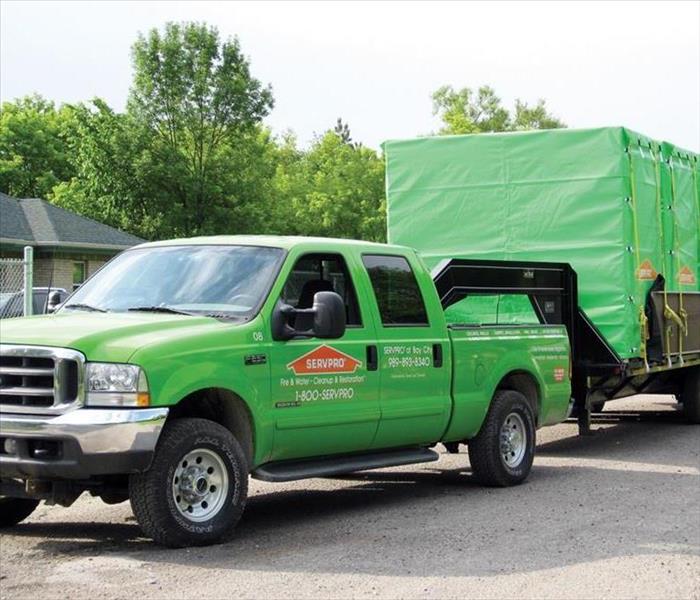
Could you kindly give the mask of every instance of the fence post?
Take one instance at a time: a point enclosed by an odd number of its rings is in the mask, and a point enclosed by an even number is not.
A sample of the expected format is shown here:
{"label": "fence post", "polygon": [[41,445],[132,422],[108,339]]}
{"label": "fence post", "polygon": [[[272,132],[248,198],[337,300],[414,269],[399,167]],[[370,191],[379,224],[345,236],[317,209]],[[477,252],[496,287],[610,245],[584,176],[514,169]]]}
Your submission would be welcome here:
{"label": "fence post", "polygon": [[29,316],[33,314],[33,248],[27,245],[24,249],[24,310],[23,312],[24,316]]}

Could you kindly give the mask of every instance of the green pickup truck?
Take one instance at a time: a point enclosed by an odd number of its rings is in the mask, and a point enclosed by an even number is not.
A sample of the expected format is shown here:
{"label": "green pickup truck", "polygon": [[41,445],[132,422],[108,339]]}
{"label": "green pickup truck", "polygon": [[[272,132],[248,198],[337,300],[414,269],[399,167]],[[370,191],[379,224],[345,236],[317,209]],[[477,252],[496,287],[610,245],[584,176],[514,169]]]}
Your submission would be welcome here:
{"label": "green pickup truck", "polygon": [[441,442],[451,452],[461,442],[467,443],[473,476],[486,485],[506,486],[523,482],[532,467],[536,428],[560,422],[569,415],[571,391],[569,339],[564,326],[540,324],[460,325],[445,311],[432,277],[414,250],[403,247],[343,240],[250,236],[226,236],[148,243],[123,252],[93,276],[52,315],[2,321],[0,328],[0,526],[12,526],[30,515],[41,500],[68,506],[85,490],[111,504],[129,499],[144,533],[168,546],[211,544],[230,536],[245,507],[249,476],[267,481],[284,481],[436,460],[440,455],[430,448]]}

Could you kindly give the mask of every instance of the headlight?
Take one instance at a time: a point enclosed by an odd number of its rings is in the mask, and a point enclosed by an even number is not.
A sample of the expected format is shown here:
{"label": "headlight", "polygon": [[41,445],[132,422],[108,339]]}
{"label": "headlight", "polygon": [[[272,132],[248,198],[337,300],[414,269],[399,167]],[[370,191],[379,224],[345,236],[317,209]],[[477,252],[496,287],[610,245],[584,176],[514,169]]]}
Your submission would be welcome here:
{"label": "headlight", "polygon": [[143,370],[137,365],[113,363],[87,363],[86,376],[86,406],[134,406],[141,407],[150,405],[150,398],[147,381]]}

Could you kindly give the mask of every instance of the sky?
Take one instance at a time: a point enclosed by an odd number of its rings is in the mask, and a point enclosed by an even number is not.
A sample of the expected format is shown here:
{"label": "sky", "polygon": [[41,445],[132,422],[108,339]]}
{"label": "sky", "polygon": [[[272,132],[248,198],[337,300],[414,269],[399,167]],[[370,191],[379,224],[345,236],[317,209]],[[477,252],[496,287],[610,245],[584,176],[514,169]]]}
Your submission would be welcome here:
{"label": "sky", "polygon": [[303,145],[333,125],[339,116],[349,124],[353,139],[376,149],[386,139],[408,138],[436,131],[440,125],[432,113],[431,93],[446,83],[459,88],[491,85],[508,107],[518,98],[531,103],[544,97],[551,112],[574,128],[622,125],[695,151],[700,151],[700,2],[542,2],[457,3],[453,2],[123,2],[1,1],[0,6],[0,97],[4,101],[36,92],[58,103],[84,101],[98,95],[116,109],[123,110],[131,81],[130,47],[138,34],[169,21],[203,21],[217,27],[224,38],[237,35],[255,77],[272,85],[276,105],[265,121],[277,133],[293,130]]}

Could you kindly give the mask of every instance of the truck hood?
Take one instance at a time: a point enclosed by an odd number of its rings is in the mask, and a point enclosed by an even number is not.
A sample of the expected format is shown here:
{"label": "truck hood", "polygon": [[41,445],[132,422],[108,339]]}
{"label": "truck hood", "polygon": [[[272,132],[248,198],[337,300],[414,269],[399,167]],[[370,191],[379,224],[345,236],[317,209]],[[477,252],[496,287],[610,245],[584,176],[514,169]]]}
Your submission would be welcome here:
{"label": "truck hood", "polygon": [[222,322],[213,318],[151,313],[102,313],[68,312],[51,315],[0,320],[0,342],[4,344],[20,344],[71,348],[82,352],[90,361],[127,362],[136,350],[157,342],[163,342],[169,339],[179,338],[233,326],[231,321]]}

